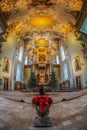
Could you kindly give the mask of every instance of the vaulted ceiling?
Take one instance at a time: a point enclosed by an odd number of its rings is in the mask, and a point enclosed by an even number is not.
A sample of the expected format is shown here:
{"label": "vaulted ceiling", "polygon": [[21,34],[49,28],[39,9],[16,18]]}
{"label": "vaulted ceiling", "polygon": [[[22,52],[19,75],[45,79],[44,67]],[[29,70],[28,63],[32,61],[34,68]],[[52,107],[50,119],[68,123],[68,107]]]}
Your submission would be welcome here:
{"label": "vaulted ceiling", "polygon": [[[67,34],[75,29],[75,25],[76,19],[78,13],[81,9],[82,4],[82,0],[50,0],[51,4],[50,5],[46,5],[44,1],[43,3],[44,0],[35,0],[33,1],[40,1],[35,5],[32,4],[32,0],[0,0],[0,7],[1,9],[4,13],[6,17],[7,21],[8,27],[6,31],[7,35],[10,32],[12,32],[16,34],[18,38],[22,39],[26,43],[32,43],[31,46],[37,40],[40,38],[44,38],[47,40],[49,40],[50,46],[52,49],[52,43],[54,43],[56,44],[59,40],[60,39],[66,36]],[[55,45],[54,48],[56,48]],[[28,47],[27,50],[29,49]],[[28,44],[27,46],[29,46]],[[33,49],[33,46],[32,47]]]}

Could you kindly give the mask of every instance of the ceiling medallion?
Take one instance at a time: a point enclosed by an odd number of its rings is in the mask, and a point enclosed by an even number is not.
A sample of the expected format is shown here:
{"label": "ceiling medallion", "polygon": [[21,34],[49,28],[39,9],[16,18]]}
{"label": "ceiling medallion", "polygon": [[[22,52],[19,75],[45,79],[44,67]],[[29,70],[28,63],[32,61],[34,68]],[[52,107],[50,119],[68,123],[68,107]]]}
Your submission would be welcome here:
{"label": "ceiling medallion", "polygon": [[53,22],[53,19],[48,16],[42,16],[44,15],[40,16],[37,16],[30,19],[29,23],[33,26],[42,28],[45,27],[52,26]]}

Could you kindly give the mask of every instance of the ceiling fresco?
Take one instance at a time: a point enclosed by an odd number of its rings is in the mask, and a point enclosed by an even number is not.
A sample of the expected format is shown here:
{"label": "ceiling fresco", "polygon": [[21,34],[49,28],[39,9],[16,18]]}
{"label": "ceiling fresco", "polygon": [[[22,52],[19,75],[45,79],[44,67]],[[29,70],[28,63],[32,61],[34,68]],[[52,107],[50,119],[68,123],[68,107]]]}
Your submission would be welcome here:
{"label": "ceiling fresco", "polygon": [[[77,11],[81,9],[82,1],[80,0],[69,0],[71,1],[65,0],[51,0],[52,5],[51,6],[47,6],[43,4],[41,4],[37,6],[31,6],[32,0],[1,0],[0,5],[1,10],[4,12],[11,12],[11,14],[7,21],[8,25],[8,31],[10,31],[15,32],[18,36],[18,34],[22,35],[20,34],[24,33],[28,31],[31,31],[31,27],[33,32],[34,29],[34,31],[37,30],[37,27],[40,27],[39,30],[43,29],[44,31],[48,29],[55,31],[63,33],[62,32],[61,26],[63,25],[63,27],[68,28],[71,26],[69,25],[74,25],[75,23],[75,19],[72,15],[68,14],[67,10],[68,11]],[[51,26],[44,30],[44,28],[41,28],[41,24],[40,18],[43,17],[42,21],[45,21],[44,18],[51,19],[51,22],[49,19],[47,25],[50,24]],[[40,23],[38,24],[36,25],[38,26],[33,26],[37,24],[35,24],[34,20],[35,20]],[[46,26],[44,25],[44,27],[48,27]],[[67,27],[66,25],[67,23]]]}
{"label": "ceiling fresco", "polygon": [[[52,51],[52,55],[56,54],[56,48],[58,48],[58,44],[59,40],[65,37],[66,37],[67,34],[75,29],[75,25],[76,19],[70,12],[80,11],[82,4],[82,0],[50,0],[50,5],[49,3],[45,3],[44,0],[2,0],[0,2],[0,7],[2,11],[3,12],[7,13],[10,12],[10,15],[8,15],[8,19],[7,21],[8,27],[4,36],[7,37],[10,32],[15,33],[13,34],[17,35],[17,38],[23,40],[25,44],[25,50],[30,54],[28,55],[33,55],[33,50],[35,47],[35,41],[36,41],[41,38],[43,38],[49,41],[49,47]],[[36,3],[34,2],[36,1]]]}

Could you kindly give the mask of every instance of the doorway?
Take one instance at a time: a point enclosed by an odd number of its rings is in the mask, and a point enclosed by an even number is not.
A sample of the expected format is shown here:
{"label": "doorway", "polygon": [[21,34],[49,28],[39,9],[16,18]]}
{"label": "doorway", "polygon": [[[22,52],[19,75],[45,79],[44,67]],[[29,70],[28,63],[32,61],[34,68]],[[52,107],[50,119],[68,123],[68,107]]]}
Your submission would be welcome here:
{"label": "doorway", "polygon": [[76,88],[82,89],[81,88],[81,76],[76,76]]}
{"label": "doorway", "polygon": [[9,79],[8,78],[4,78],[4,90],[8,90],[9,88]]}

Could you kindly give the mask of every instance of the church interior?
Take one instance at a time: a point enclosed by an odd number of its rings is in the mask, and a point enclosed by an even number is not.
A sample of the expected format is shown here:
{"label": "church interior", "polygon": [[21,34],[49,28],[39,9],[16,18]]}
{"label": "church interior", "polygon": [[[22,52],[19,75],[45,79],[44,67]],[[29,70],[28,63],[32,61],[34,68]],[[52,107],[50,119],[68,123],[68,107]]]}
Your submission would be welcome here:
{"label": "church interior", "polygon": [[87,0],[31,0],[0,0],[0,90],[20,90],[26,88],[32,72],[34,73],[38,84],[42,84],[48,86],[50,81],[52,69],[56,73],[57,87],[59,89],[64,89],[68,88],[71,89],[75,88],[78,89],[87,88]]}

